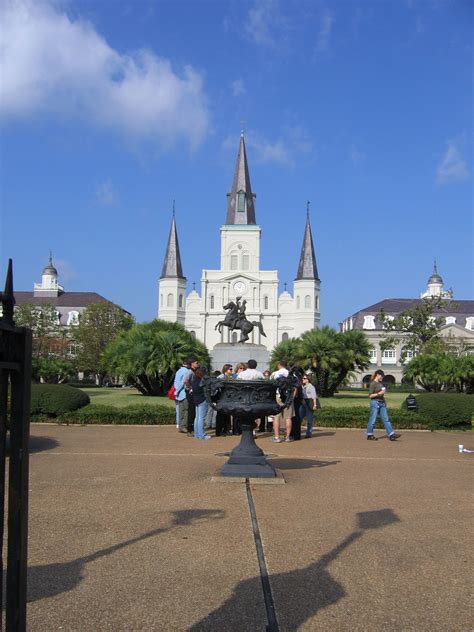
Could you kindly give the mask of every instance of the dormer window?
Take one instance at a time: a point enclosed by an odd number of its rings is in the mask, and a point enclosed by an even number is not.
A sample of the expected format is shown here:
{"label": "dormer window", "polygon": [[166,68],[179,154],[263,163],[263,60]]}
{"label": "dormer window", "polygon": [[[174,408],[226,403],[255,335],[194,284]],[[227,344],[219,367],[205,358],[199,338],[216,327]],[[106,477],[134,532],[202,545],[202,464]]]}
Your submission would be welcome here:
{"label": "dormer window", "polygon": [[375,329],[375,317],[372,315],[364,315],[363,329],[371,330]]}
{"label": "dormer window", "polygon": [[237,208],[238,212],[245,212],[245,194],[242,190],[237,193]]}

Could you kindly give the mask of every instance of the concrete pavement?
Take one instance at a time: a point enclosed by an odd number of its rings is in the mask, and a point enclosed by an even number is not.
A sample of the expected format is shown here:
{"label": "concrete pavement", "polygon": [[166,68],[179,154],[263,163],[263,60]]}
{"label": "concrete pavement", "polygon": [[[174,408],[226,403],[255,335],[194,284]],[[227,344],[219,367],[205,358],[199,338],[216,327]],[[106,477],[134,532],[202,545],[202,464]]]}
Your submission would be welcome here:
{"label": "concrete pavement", "polygon": [[[32,427],[30,474],[29,596],[28,619],[30,631],[77,630],[266,631],[267,615],[245,484],[222,484],[210,482],[238,439],[222,437],[203,442],[177,433],[173,427],[80,427],[37,424]],[[250,485],[280,631],[301,630],[472,630],[472,615],[469,604],[472,593],[472,478],[474,455],[457,453],[458,443],[474,449],[474,434],[405,432],[399,442],[367,442],[362,431],[322,429],[311,440],[273,445],[268,434],[257,440],[283,474],[286,485]]]}

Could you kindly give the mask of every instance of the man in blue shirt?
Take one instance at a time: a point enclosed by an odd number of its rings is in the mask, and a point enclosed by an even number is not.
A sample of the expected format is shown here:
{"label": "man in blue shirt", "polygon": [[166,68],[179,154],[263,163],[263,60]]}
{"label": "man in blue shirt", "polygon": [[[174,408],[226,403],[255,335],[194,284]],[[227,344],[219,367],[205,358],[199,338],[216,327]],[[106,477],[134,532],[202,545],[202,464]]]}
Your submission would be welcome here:
{"label": "man in blue shirt", "polygon": [[190,367],[195,360],[194,358],[186,358],[183,363],[180,369],[176,372],[174,381],[175,393],[176,415],[176,419],[179,432],[186,433],[188,430],[187,426],[188,418],[188,401],[186,395],[186,390],[192,371]]}

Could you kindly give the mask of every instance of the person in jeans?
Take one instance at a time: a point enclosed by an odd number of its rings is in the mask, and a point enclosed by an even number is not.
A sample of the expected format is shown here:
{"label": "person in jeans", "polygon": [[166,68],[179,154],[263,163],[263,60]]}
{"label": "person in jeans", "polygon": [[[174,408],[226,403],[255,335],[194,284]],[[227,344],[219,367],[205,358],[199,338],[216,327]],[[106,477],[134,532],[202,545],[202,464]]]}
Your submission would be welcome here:
{"label": "person in jeans", "polygon": [[314,412],[316,409],[316,402],[317,394],[314,385],[311,383],[308,375],[303,375],[302,379],[303,395],[303,399],[300,408],[300,417],[302,421],[306,417],[306,438],[311,438],[313,429]]}
{"label": "person in jeans", "polygon": [[370,412],[367,430],[367,439],[373,441],[377,440],[373,433],[378,414],[379,415],[386,430],[388,437],[391,441],[397,440],[401,435],[395,432],[391,424],[387,413],[386,404],[384,397],[386,388],[383,385],[384,372],[378,369],[373,375],[369,388],[370,408]]}
{"label": "person in jeans", "polygon": [[[216,436],[226,436],[230,434],[231,420],[231,416],[221,411],[217,413],[216,420]],[[223,367],[221,373],[218,377],[218,379],[232,379],[233,368],[231,364],[226,363]]]}
{"label": "person in jeans", "polygon": [[174,380],[175,395],[176,415],[178,431],[182,433],[187,433],[188,429],[187,425],[188,415],[188,409],[189,409],[185,385],[186,380],[190,378],[192,373],[190,366],[191,362],[196,360],[193,358],[186,358],[183,363],[180,369],[176,372]]}
{"label": "person in jeans", "polygon": [[194,438],[207,440],[212,438],[210,436],[204,433],[204,420],[207,412],[208,406],[204,393],[203,385],[205,373],[198,364],[198,367],[193,371],[193,375],[190,381],[193,401],[195,405],[194,434]]}

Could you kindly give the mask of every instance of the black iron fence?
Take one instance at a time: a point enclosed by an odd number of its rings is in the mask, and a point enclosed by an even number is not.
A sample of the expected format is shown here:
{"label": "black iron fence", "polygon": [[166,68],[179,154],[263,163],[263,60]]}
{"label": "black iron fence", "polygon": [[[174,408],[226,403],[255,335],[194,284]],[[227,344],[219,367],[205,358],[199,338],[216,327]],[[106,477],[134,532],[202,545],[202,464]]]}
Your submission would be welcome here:
{"label": "black iron fence", "polygon": [[[16,327],[13,318],[14,303],[12,262],[10,258],[9,262],[4,292],[0,294],[2,313],[0,317],[0,514],[0,590],[2,610],[0,629],[3,629],[3,622],[7,632],[26,630],[27,549],[28,513],[28,484],[31,362],[32,342],[30,329]],[[7,544],[6,592],[3,585],[5,575],[4,571],[3,546],[5,536]],[[7,501],[8,509],[7,515],[4,508]]]}

